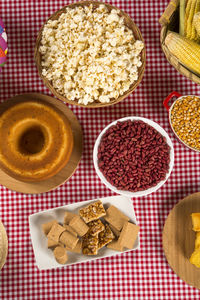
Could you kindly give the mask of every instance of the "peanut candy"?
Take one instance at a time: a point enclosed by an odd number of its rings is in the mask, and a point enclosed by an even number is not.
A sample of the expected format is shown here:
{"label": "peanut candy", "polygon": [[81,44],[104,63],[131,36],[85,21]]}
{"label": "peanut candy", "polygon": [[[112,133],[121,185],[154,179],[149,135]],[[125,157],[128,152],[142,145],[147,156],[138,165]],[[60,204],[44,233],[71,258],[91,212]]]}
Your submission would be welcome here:
{"label": "peanut candy", "polygon": [[59,242],[59,239],[61,235],[66,229],[62,226],[57,223],[55,223],[51,228],[47,236],[49,238],[55,241],[55,242]]}
{"label": "peanut candy", "polygon": [[48,248],[53,249],[58,246],[63,246],[64,248],[64,245],[62,243],[58,242],[55,241],[49,238],[48,238],[47,242],[47,246]]}
{"label": "peanut candy", "polygon": [[76,244],[77,244],[79,239],[71,233],[67,231],[65,231],[60,235],[59,242],[60,242],[66,246],[67,247],[72,249],[75,248]]}
{"label": "peanut candy", "polygon": [[67,253],[65,249],[66,248],[64,248],[60,246],[57,247],[53,250],[54,256],[56,260],[59,264],[65,264],[67,262],[68,258]]}
{"label": "peanut candy", "polygon": [[114,226],[109,223],[109,225],[112,231],[116,237],[119,237],[120,235],[120,231],[115,228]]}
{"label": "peanut candy", "polygon": [[121,251],[122,253],[123,249],[123,246],[120,245],[118,241],[119,240],[115,240],[113,241],[108,244],[107,243],[107,248],[117,251]]}
{"label": "peanut candy", "polygon": [[89,229],[89,228],[86,224],[80,217],[76,215],[77,216],[73,217],[69,224],[77,234],[81,237],[85,235]]}
{"label": "peanut candy", "polygon": [[64,223],[63,221],[64,225],[69,225],[69,224],[73,217],[77,216],[77,215],[71,212],[67,211],[66,210],[64,217]]}
{"label": "peanut candy", "polygon": [[49,235],[48,234],[54,224],[58,224],[59,223],[55,220],[52,220],[52,221],[42,224],[42,229],[45,235]]}
{"label": "peanut candy", "polygon": [[66,247],[66,250],[71,252],[80,254],[82,251],[82,242],[83,241],[79,240],[74,248],[72,249],[68,247]]}
{"label": "peanut candy", "polygon": [[120,245],[129,249],[132,249],[136,240],[139,230],[139,226],[129,222],[126,222],[124,225],[119,237],[118,241]]}
{"label": "peanut candy", "polygon": [[77,237],[77,233],[76,232],[71,226],[64,224],[63,227],[66,228],[67,231],[71,233],[75,236]]}
{"label": "peanut candy", "polygon": [[128,217],[125,215],[117,208],[113,205],[111,205],[106,211],[106,213],[105,220],[112,225],[119,231],[121,230],[126,222],[129,221],[129,217]]}
{"label": "peanut candy", "polygon": [[105,216],[106,214],[105,210],[101,201],[99,200],[79,210],[79,214],[87,224],[88,222],[99,219],[101,217]]}
{"label": "peanut candy", "polygon": [[89,233],[85,233],[87,234],[83,237],[82,244],[82,253],[88,255],[96,255],[98,250],[98,238],[97,236],[93,236]]}
{"label": "peanut candy", "polygon": [[114,235],[111,230],[108,224],[105,225],[105,230],[99,233],[98,238],[98,249],[102,248],[103,247],[109,243],[114,239]]}
{"label": "peanut candy", "polygon": [[97,219],[99,220],[94,220],[86,224],[89,226],[89,233],[94,236],[98,235],[99,233],[105,229],[105,227],[103,223],[102,224],[101,220]]}

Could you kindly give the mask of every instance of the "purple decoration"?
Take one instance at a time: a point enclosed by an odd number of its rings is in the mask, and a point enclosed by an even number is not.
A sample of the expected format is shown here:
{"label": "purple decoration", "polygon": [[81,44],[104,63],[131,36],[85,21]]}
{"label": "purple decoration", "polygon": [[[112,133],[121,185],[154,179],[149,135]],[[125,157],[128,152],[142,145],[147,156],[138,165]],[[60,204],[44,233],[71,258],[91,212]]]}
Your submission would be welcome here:
{"label": "purple decoration", "polygon": [[5,52],[5,51],[7,48],[7,44],[5,40],[4,41],[4,37],[3,39],[1,35],[0,37],[0,45],[1,49]]}
{"label": "purple decoration", "polygon": [[0,66],[4,64],[6,61],[6,56],[2,57],[0,57]]}

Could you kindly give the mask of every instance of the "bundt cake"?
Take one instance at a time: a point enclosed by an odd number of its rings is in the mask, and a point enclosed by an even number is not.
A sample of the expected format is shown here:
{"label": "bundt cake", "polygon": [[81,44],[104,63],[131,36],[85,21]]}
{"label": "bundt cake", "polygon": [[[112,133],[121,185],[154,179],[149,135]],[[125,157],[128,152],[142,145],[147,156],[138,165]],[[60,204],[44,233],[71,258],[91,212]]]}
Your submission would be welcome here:
{"label": "bundt cake", "polygon": [[40,181],[51,177],[61,170],[67,163],[70,157],[73,147],[73,134],[68,120],[63,113],[46,102],[34,101],[25,101],[12,106],[1,114],[0,119],[0,168],[12,177],[22,181]]}

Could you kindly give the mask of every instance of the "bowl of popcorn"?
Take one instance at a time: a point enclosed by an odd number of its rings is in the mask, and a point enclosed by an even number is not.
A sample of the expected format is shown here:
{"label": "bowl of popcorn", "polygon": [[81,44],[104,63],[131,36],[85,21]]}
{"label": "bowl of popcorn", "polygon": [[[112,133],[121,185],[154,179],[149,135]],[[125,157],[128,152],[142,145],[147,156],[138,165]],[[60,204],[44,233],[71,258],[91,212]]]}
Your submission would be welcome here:
{"label": "bowl of popcorn", "polygon": [[113,122],[103,129],[103,130],[99,135],[95,143],[93,153],[93,160],[95,169],[97,174],[103,183],[110,189],[116,193],[130,197],[138,197],[145,196],[154,192],[160,188],[166,181],[169,177],[173,168],[174,160],[174,151],[172,143],[168,135],[163,128],[151,120],[145,118],[132,116],[119,119]]}
{"label": "bowl of popcorn", "polygon": [[120,10],[106,3],[91,1],[84,1],[71,4],[54,13],[45,23],[42,27],[37,37],[35,49],[35,60],[39,74],[45,84],[55,96],[61,100],[70,104],[91,108],[102,107],[112,105],[122,100],[135,90],[138,85],[141,81],[144,73],[146,57],[145,45],[139,29],[127,14]]}

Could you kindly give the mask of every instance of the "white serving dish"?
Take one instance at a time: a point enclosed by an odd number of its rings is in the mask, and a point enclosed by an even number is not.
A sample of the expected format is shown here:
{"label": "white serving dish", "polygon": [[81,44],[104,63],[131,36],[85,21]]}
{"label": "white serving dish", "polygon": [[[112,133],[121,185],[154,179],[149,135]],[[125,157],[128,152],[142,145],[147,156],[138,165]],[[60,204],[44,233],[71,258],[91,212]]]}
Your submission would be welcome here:
{"label": "white serving dish", "polygon": [[[154,192],[160,188],[167,180],[168,179],[173,168],[174,162],[174,149],[171,140],[165,130],[159,125],[153,121],[147,118],[130,116],[131,117],[127,117],[119,119],[111,123],[103,129],[103,130],[99,135],[95,143],[93,153],[93,160],[95,169],[97,174],[103,183],[111,190],[118,194],[120,194],[129,197],[138,197],[145,196]],[[165,179],[161,181],[155,186],[146,190],[136,192],[132,192],[123,190],[119,190],[114,186],[110,183],[107,180],[100,170],[98,166],[98,158],[97,160],[98,149],[101,139],[106,131],[108,130],[108,128],[114,125],[118,122],[128,121],[126,120],[140,120],[148,124],[154,128],[161,134],[166,138],[166,141],[168,145],[169,145],[171,149],[170,154],[170,161],[169,170],[167,174]]]}
{"label": "white serving dish", "polygon": [[[79,263],[90,261],[101,258],[117,255],[122,253],[117,251],[112,250],[105,247],[99,250],[98,255],[93,256],[89,256],[68,252],[68,262],[64,265],[58,264],[53,255],[53,251],[47,248],[47,239],[42,230],[41,225],[54,219],[55,219],[62,223],[64,218],[64,214],[66,210],[77,213],[79,209],[89,204],[98,200],[101,200],[106,209],[110,205],[114,205],[122,212],[129,217],[131,222],[137,224],[133,206],[131,199],[123,196],[111,196],[113,197],[108,197],[76,203],[55,208],[33,214],[29,216],[29,223],[31,239],[36,262],[37,267],[41,270],[46,270],[50,269],[63,267]],[[138,236],[134,245],[133,249],[126,249],[123,253],[130,251],[135,250],[139,248],[139,236]]]}

